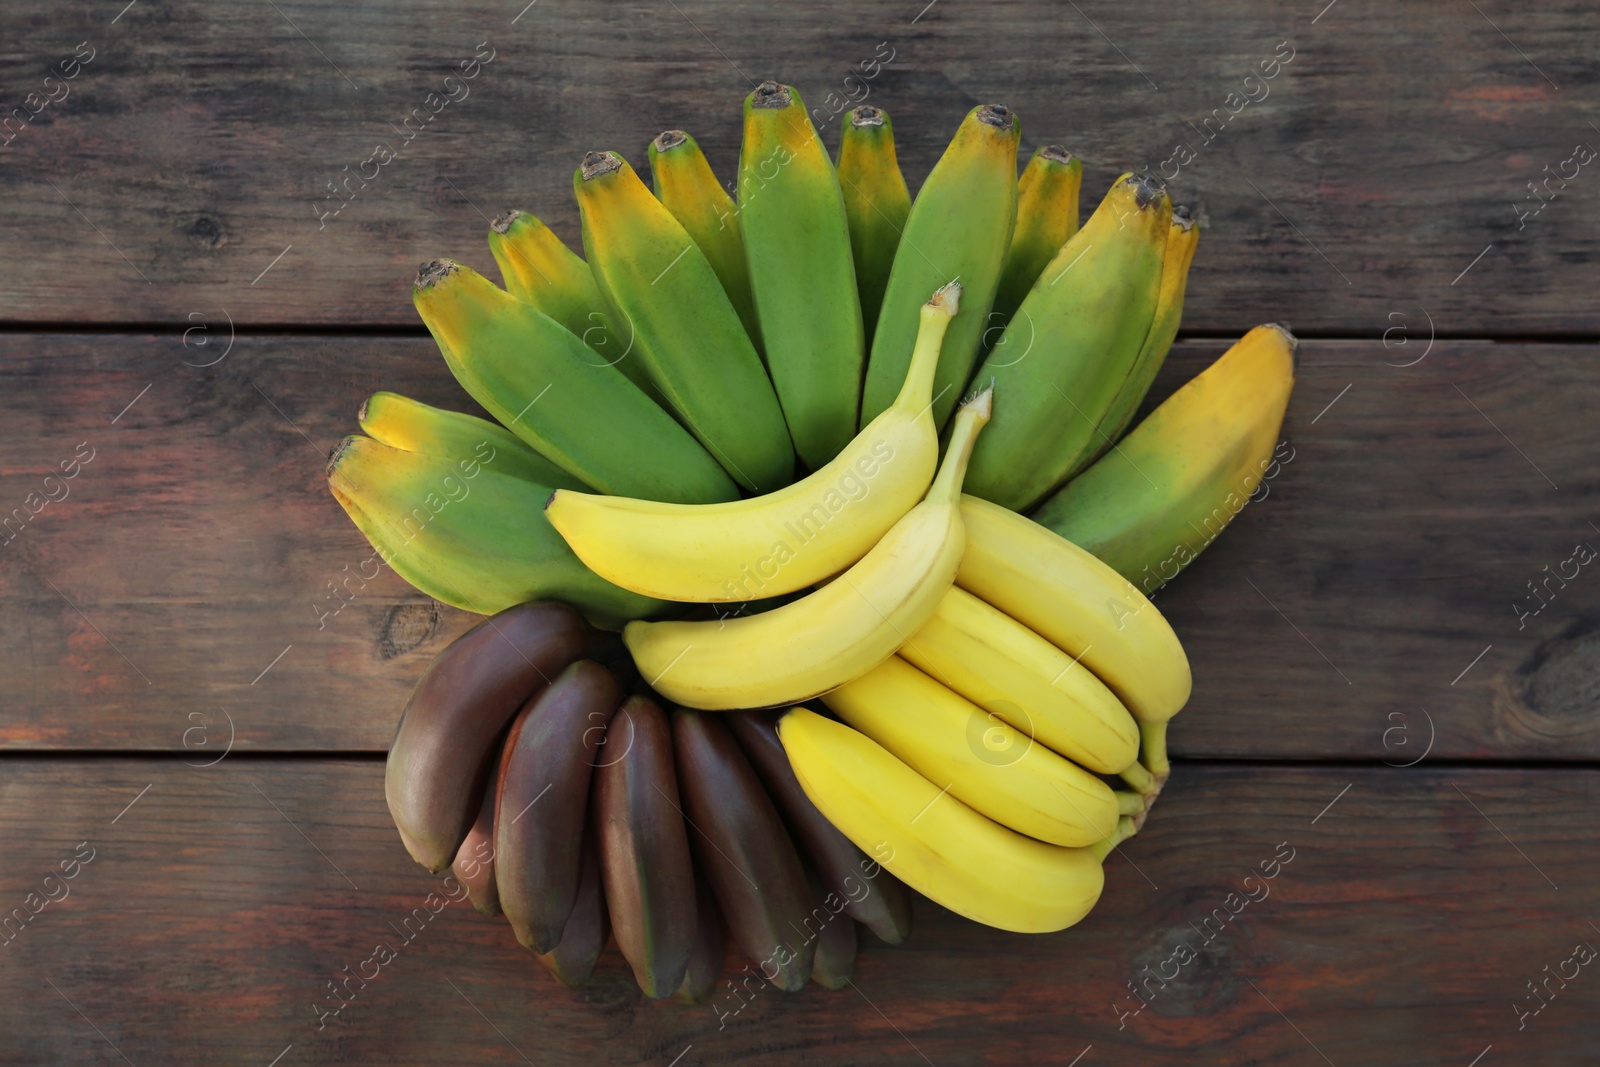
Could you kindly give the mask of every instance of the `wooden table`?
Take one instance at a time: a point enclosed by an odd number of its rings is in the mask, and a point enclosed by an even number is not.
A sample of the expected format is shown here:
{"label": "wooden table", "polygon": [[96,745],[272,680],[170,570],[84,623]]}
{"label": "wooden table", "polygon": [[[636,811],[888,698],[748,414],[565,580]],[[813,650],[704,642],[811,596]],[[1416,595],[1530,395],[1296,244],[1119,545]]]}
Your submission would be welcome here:
{"label": "wooden table", "polygon": [[[1599,944],[1600,579],[1584,569],[1540,604],[1529,595],[1584,542],[1600,544],[1594,409],[1600,398],[1597,175],[1573,155],[1597,143],[1593,13],[1584,5],[1195,2],[1170,11],[1089,1],[742,4],[729,0],[308,3],[10,2],[0,16],[6,107],[26,107],[4,130],[0,515],[24,508],[0,545],[1,909],[24,909],[0,952],[0,1061],[22,1064],[978,1064],[1593,1064],[1600,1055],[1600,973],[1547,982],[1581,944]],[[1166,393],[1256,322],[1286,320],[1306,339],[1285,433],[1295,458],[1194,567],[1158,597],[1195,663],[1195,698],[1174,727],[1175,777],[1144,833],[1109,860],[1107,893],[1089,920],[1053,937],[1000,935],[920,901],[912,940],[863,950],[854,988],[689,1008],[642,1001],[614,952],[585,992],[559,989],[499,925],[455,905],[403,943],[396,925],[438,885],[403,852],[381,799],[382,758],[404,696],[431,656],[471,622],[384,573],[346,603],[331,592],[370,552],[323,487],[322,459],[376,387],[468,408],[408,306],[415,264],[445,254],[487,269],[487,218],[507,207],[531,209],[576,241],[569,177],[583,150],[616,147],[636,162],[659,129],[689,128],[724,176],[734,172],[741,96],[769,75],[799,86],[815,107],[863,88],[894,116],[905,172],[918,182],[968,107],[1001,100],[1021,112],[1026,150],[1058,140],[1083,156],[1089,200],[1124,168],[1160,168],[1205,224],[1180,342],[1157,391]],[[1273,855],[1292,855],[1271,888],[1208,938],[1204,920]],[[478,59],[470,87],[407,142],[401,125],[462,61]],[[334,1016],[329,990],[382,941],[401,951]],[[1170,969],[1182,943],[1196,958],[1136,1002],[1129,984]],[[845,79],[892,48],[894,59],[872,80]],[[372,177],[374,145],[402,149]]]}

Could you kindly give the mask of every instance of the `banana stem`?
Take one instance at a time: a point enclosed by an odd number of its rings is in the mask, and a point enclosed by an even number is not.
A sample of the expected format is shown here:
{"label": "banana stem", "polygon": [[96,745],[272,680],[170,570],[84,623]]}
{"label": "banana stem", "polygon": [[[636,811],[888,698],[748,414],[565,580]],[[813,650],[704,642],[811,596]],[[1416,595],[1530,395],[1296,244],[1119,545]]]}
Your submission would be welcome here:
{"label": "banana stem", "polygon": [[920,309],[919,327],[906,377],[894,403],[895,407],[914,412],[923,412],[931,409],[932,389],[944,337],[950,321],[957,312],[961,287],[953,282],[939,290]]}
{"label": "banana stem", "polygon": [[1159,791],[1160,787],[1157,783],[1155,778],[1144,765],[1136,761],[1120,773],[1120,777],[1131,787],[1141,795],[1151,795]]}
{"label": "banana stem", "polygon": [[955,504],[959,499],[961,489],[978,433],[989,422],[992,412],[992,387],[988,387],[967,400],[958,408],[944,459],[925,497],[927,501]]}
{"label": "banana stem", "polygon": [[1170,764],[1167,752],[1167,721],[1156,723],[1140,723],[1140,730],[1142,741],[1142,763],[1155,778],[1157,792],[1170,776]]}
{"label": "banana stem", "polygon": [[1110,835],[1088,848],[1099,859],[1103,861],[1119,844],[1131,837],[1137,832],[1134,820],[1128,816],[1121,816],[1118,821],[1117,825]]}
{"label": "banana stem", "polygon": [[1143,814],[1146,810],[1146,795],[1141,793],[1126,791],[1115,791],[1119,815],[1138,816]]}

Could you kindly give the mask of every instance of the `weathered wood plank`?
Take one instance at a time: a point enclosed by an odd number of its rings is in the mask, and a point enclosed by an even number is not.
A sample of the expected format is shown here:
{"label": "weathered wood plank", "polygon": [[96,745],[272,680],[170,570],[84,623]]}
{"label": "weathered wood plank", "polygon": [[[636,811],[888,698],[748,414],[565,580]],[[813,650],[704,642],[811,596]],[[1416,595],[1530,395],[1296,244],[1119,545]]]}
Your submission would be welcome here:
{"label": "weathered wood plank", "polygon": [[[473,617],[440,609],[385,570],[341,609],[328,584],[361,573],[372,552],[324,489],[321,458],[354,424],[360,399],[382,385],[447,406],[470,407],[426,340],[242,337],[215,367],[184,366],[218,358],[226,336],[203,348],[196,333],[186,349],[179,338],[37,336],[0,338],[0,400],[4,441],[0,518],[50,490],[42,479],[85,445],[94,454],[25,527],[0,546],[0,594],[11,608],[0,620],[0,743],[10,747],[193,748],[200,763],[235,730],[238,749],[386,749],[407,691],[430,657]],[[1599,753],[1600,583],[1583,567],[1565,589],[1551,580],[1549,607],[1520,621],[1512,606],[1538,607],[1526,585],[1560,568],[1580,540],[1600,545],[1590,411],[1600,379],[1591,347],[1438,342],[1421,364],[1397,369],[1401,349],[1357,342],[1306,342],[1286,431],[1294,456],[1196,564],[1156,597],[1186,643],[1197,679],[1193,704],[1173,725],[1175,752],[1191,756],[1345,757],[1406,763],[1426,748],[1450,757],[1591,757]],[[1181,344],[1156,389],[1159,395],[1199,370],[1221,345]]]}
{"label": "weathered wood plank", "polygon": [[[1600,876],[1592,823],[1596,771],[1180,768],[1143,834],[1108,861],[1106,895],[1087,921],[1058,935],[1022,937],[977,927],[919,899],[915,933],[900,949],[871,944],[860,958],[855,991],[754,992],[698,1007],[642,1002],[614,948],[588,991],[561,990],[513,940],[506,926],[453,903],[425,923],[401,924],[443,885],[408,860],[387,819],[377,761],[231,759],[205,771],[149,760],[11,760],[0,788],[0,830],[9,844],[0,897],[6,910],[67,891],[7,935],[0,1014],[15,1063],[88,1063],[138,1063],[414,1063],[616,1063],[1067,1064],[1121,1063],[1246,1065],[1361,1064],[1466,1064],[1492,1044],[1487,1063],[1591,1064],[1600,1033],[1588,966],[1519,1029],[1514,1005],[1536,1006],[1526,985],[1560,969],[1578,943],[1599,944],[1588,887]],[[329,984],[354,974],[338,1016]],[[65,881],[58,872],[75,854],[93,857]],[[397,957],[375,971],[375,946],[389,945]]]}
{"label": "weathered wood plank", "polygon": [[[1417,0],[1382,9],[1399,33],[1370,34],[1372,9],[1349,0],[1324,12],[1209,0],[1171,18],[1105,3],[1068,7],[1045,2],[759,5],[713,0],[674,5],[478,0],[460,6],[409,0],[349,8],[302,2],[136,4],[124,13],[23,0],[6,8],[4,108],[39,113],[6,129],[0,155],[0,252],[13,266],[0,281],[0,319],[18,322],[184,322],[191,311],[253,323],[415,324],[406,288],[418,262],[445,254],[484,267],[487,218],[509,206],[534,210],[572,241],[577,238],[569,178],[585,149],[616,147],[641,164],[645,142],[664,127],[691,128],[724,176],[734,173],[740,97],[769,75],[797,84],[823,117],[864,92],[894,115],[903,163],[915,186],[934,163],[963,112],[985,100],[1010,103],[1023,117],[1026,148],[1061,140],[1085,159],[1089,203],[1120,170],[1147,166],[1170,177],[1176,197],[1197,205],[1209,228],[1196,263],[1186,325],[1219,331],[1288,315],[1301,329],[1377,336],[1395,313],[1426,307],[1450,334],[1596,331],[1588,273],[1600,242],[1590,174],[1573,149],[1598,137],[1581,109],[1597,32],[1582,3],[1470,12]],[[84,57],[68,82],[44,79],[76,50]],[[472,80],[444,82],[465,61]]]}

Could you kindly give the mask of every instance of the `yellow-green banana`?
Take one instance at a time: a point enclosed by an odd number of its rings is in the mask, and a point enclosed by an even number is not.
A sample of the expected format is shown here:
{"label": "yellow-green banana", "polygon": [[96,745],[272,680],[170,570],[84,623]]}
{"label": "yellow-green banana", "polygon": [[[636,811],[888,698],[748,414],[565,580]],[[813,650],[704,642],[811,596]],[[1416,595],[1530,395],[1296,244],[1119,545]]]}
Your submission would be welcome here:
{"label": "yellow-green banana", "polygon": [[1094,846],[1071,849],[1034,840],[995,823],[952,796],[858,731],[803,708],[795,708],[779,719],[779,734],[802,788],[827,818],[858,846],[905,883],[942,906],[979,923],[1014,932],[1039,933],[1060,930],[1083,919],[1098,900],[1104,885],[1102,858],[1133,830],[1131,818],[1120,819],[1115,834]]}
{"label": "yellow-green banana", "polygon": [[1165,250],[1159,293],[1150,331],[1127,379],[1097,428],[1095,447],[1081,459],[1071,476],[1086,468],[1111,448],[1127,429],[1165,360],[1179,328],[1188,274],[1201,232],[1187,206],[1174,207]]}
{"label": "yellow-green banana", "polygon": [[1024,516],[972,496],[963,496],[960,513],[967,532],[966,549],[955,581],[964,589],[1008,615],[1078,659],[1116,693],[1132,716],[1141,723],[1167,721],[1187,703],[1192,683],[1188,660],[1173,630],[1157,609],[1127,580],[1083,549]]}
{"label": "yellow-green banana", "polygon": [[524,442],[498,424],[467,414],[436,408],[396,393],[381,390],[365,400],[358,414],[358,423],[370,438],[405,451],[444,457],[470,456],[483,443],[495,450],[492,470],[558,489],[588,490],[586,485],[530,448]]}
{"label": "yellow-green banana", "polygon": [[864,356],[862,322],[845,207],[835,170],[796,90],[768,80],[751,92],[745,101],[739,180],[739,221],[766,362],[797,453],[811,470],[819,469],[841,451],[856,434]]}
{"label": "yellow-green banana", "polygon": [[1016,832],[1056,845],[1078,847],[1095,843],[1113,834],[1119,817],[1118,803],[1109,785],[1011,726],[993,710],[985,710],[895,655],[868,673],[841,686],[820,698],[840,719],[873,740],[936,785],[948,787],[949,795]]}
{"label": "yellow-green banana", "polygon": [[[751,492],[767,492],[789,483],[794,467],[793,451],[776,395],[749,337],[708,260],[684,228],[650,192],[618,153],[591,151],[573,176],[581,216],[586,256],[617,332],[626,332],[650,376],[680,419],[734,479]],[[612,423],[580,409],[576,413],[590,425],[614,425],[623,433],[630,432],[625,422]]]}
{"label": "yellow-green banana", "polygon": [[331,454],[326,471],[331,491],[357,526],[397,574],[431,597],[464,610],[489,615],[528,601],[550,597],[572,603],[599,624],[614,627],[627,620],[660,612],[669,606],[611,585],[585,568],[543,518],[542,505],[549,488],[493,470],[498,450],[490,443],[462,455],[444,456],[405,451],[362,436],[347,437]]}
{"label": "yellow-green banana", "polygon": [[704,254],[743,323],[750,338],[759,345],[760,334],[751,293],[743,241],[739,231],[738,210],[728,192],[719,183],[697,142],[682,130],[661,132],[649,145],[648,154],[655,194],[662,204],[673,214]]}
{"label": "yellow-green banana", "polygon": [[997,405],[996,436],[985,435],[974,455],[969,492],[1012,509],[1026,509],[1062,482],[1099,443],[1097,430],[1139,357],[1155,313],[1171,214],[1167,193],[1153,177],[1122,176],[1089,220],[1061,249],[1039,277],[976,374],[974,381],[995,386]]}
{"label": "yellow-green banana", "polygon": [[1019,178],[1016,223],[990,318],[990,331],[995,333],[1008,322],[1042,272],[1079,226],[1079,196],[1082,172],[1081,161],[1061,145],[1047,145],[1036,151]]}
{"label": "yellow-green banana", "polygon": [[853,109],[843,129],[837,162],[837,173],[848,222],[865,338],[872,338],[893,262],[911,205],[911,196],[897,161],[892,124],[886,112],[869,104]]}
{"label": "yellow-green banana", "polygon": [[643,679],[666,698],[689,707],[718,710],[775,706],[814,697],[865,673],[888,657],[932,615],[961,562],[964,543],[959,501],[961,481],[973,441],[990,413],[988,392],[962,405],[946,456],[924,500],[902,517],[862,559],[825,586],[795,601],[755,615],[705,622],[629,623],[623,635]]}
{"label": "yellow-green banana", "polygon": [[1016,159],[1021,126],[1014,113],[1002,105],[983,105],[971,110],[914,200],[893,263],[872,341],[860,416],[863,425],[889,406],[903,381],[918,326],[918,311],[928,292],[959,278],[967,313],[949,331],[935,380],[933,415],[942,428],[965,387],[983,335],[1015,224],[1017,194]]}
{"label": "yellow-green banana", "polygon": [[1268,324],[1254,328],[1209,367],[1157,407],[1117,447],[1047,500],[1032,518],[1100,559],[1149,596],[1178,573],[1221,532],[1258,488],[1272,466],[1283,418],[1293,386],[1296,340],[1283,326]]}
{"label": "yellow-green banana", "polygon": [[929,622],[908,640],[898,653],[907,661],[1044,746],[1095,772],[1119,775],[1138,759],[1139,727],[1119,700],[1086,666],[1022,624],[959,587],[952,587]]}
{"label": "yellow-green banana", "polygon": [[942,337],[958,306],[959,285],[940,290],[924,308],[916,351],[900,396],[839,455],[805,479],[763,496],[718,504],[685,505],[564,491],[554,493],[545,515],[589,567],[612,582],[650,596],[679,601],[719,602],[761,599],[802,589],[840,572],[863,557],[926,492],[937,465],[938,442],[928,404]]}
{"label": "yellow-green banana", "polygon": [[710,502],[736,498],[738,489],[719,466],[680,425],[623,375],[621,370],[602,361],[579,338],[543,312],[517,300],[475,272],[446,259],[423,265],[413,289],[414,302],[458,383],[515,435],[572,475],[601,491],[685,502]]}

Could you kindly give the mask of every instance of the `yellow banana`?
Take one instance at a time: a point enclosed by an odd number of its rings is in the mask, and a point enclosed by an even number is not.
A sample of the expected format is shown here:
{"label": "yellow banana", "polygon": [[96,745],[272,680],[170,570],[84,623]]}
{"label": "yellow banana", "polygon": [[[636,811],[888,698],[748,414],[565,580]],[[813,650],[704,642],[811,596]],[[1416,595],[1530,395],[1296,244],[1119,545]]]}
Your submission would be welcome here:
{"label": "yellow banana", "polygon": [[935,785],[862,733],[803,708],[794,708],[779,721],[779,734],[796,774],[808,797],[838,829],[891,873],[938,904],[979,923],[1014,932],[1039,933],[1061,930],[1083,919],[1098,900],[1104,885],[1102,858],[1132,831],[1132,819],[1120,818],[1115,834],[1092,847],[1066,848],[1031,839],[993,822]]}
{"label": "yellow banana", "polygon": [[894,258],[911,204],[909,190],[897,162],[892,124],[887,113],[871,105],[861,105],[850,112],[850,121],[843,127],[837,163],[837,173],[849,228],[865,337],[872,338]]}
{"label": "yellow banana", "polygon": [[1117,798],[1103,781],[1014,729],[993,711],[986,711],[895,655],[866,674],[827,693],[820,699],[844,722],[875,741],[933,783],[947,787],[950,795],[1008,828],[1050,844],[1075,847],[1093,844],[1113,834],[1119,815]]}
{"label": "yellow banana", "polygon": [[985,333],[995,333],[1010,319],[1046,266],[1078,229],[1082,162],[1061,145],[1047,145],[1035,151],[1019,180],[1016,224],[990,318],[992,325]]}
{"label": "yellow banana", "polygon": [[724,602],[765,598],[802,589],[839,572],[859,560],[925,494],[937,465],[937,438],[929,408],[933,376],[946,326],[957,311],[960,286],[942,288],[923,309],[916,351],[899,399],[836,457],[809,477],[768,495],[713,505],[682,505],[558,490],[547,505],[546,516],[591,569],[620,586],[663,599],[699,602]]}
{"label": "yellow banana", "polygon": [[1139,735],[1137,724],[1115,695],[1088,668],[1016,620],[958,587],[952,587],[929,622],[901,648],[899,654],[919,669],[1043,745],[1096,772],[1119,775],[1138,759]]}
{"label": "yellow banana", "polygon": [[960,408],[947,455],[924,500],[902,517],[860,561],[826,585],[800,599],[756,615],[715,621],[628,624],[623,637],[643,678],[663,696],[685,706],[711,710],[767,707],[809,699],[863,674],[886,659],[931,616],[951,582],[962,557],[964,542],[959,504],[961,483],[974,440],[991,412],[986,391]]}

